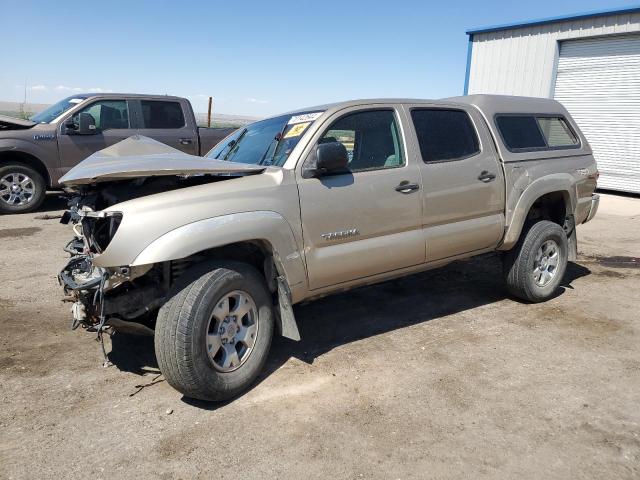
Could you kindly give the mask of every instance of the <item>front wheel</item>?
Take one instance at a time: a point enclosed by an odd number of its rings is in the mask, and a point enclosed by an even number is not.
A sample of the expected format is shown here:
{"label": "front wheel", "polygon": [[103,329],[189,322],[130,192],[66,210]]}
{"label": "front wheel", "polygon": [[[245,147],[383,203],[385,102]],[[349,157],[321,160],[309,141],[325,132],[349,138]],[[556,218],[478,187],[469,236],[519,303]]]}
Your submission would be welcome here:
{"label": "front wheel", "polygon": [[564,276],[567,267],[568,251],[568,240],[565,232],[558,224],[544,220],[533,224],[516,246],[505,255],[503,264],[505,277],[508,289],[516,297],[533,302],[541,302],[547,300],[553,296]]}
{"label": "front wheel", "polygon": [[7,165],[0,166],[0,213],[10,214],[15,213],[25,213],[33,211],[39,207],[45,199],[46,189],[46,185],[42,175],[32,168],[25,165],[16,163]]}
{"label": "front wheel", "polygon": [[210,401],[223,401],[234,397],[249,387],[261,370],[266,360],[270,346],[274,328],[272,300],[262,276],[253,267],[240,263],[227,263],[214,266],[204,274],[199,267],[181,277],[181,285],[159,312],[155,332],[155,347],[158,364],[168,383],[188,397]]}

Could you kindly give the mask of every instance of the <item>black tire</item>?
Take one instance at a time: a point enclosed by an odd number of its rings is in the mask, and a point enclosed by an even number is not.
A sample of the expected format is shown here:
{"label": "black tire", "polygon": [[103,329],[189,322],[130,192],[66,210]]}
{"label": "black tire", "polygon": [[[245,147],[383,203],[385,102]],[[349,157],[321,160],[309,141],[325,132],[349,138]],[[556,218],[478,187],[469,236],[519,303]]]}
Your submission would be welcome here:
{"label": "black tire", "polygon": [[[545,301],[553,297],[563,278],[566,271],[568,252],[568,242],[566,234],[562,227],[555,223],[544,220],[533,224],[527,231],[522,234],[520,239],[516,246],[503,257],[504,274],[509,292],[518,298],[535,303]],[[552,278],[544,285],[537,285],[534,271],[538,265],[536,258],[540,250],[547,241],[555,242],[558,248],[558,260]]]}
{"label": "black tire", "polygon": [[1,195],[3,187],[4,186],[0,185],[0,213],[5,214],[27,213],[36,210],[44,201],[46,193],[46,183],[42,175],[32,168],[26,165],[18,163],[13,163],[0,166],[0,181],[4,178],[13,174],[28,176],[33,185],[33,193],[27,203],[20,205],[12,205],[8,203],[8,199]]}
{"label": "black tire", "polygon": [[[159,311],[155,331],[155,351],[160,369],[169,384],[187,397],[209,401],[223,401],[234,397],[246,390],[253,382],[262,369],[267,358],[274,330],[274,315],[271,296],[268,291],[264,278],[252,267],[243,263],[225,262],[195,267],[181,277],[169,299]],[[219,371],[209,357],[206,344],[207,329],[215,307],[228,294],[240,290],[251,296],[257,310],[258,326],[254,345],[246,360],[234,371]]]}

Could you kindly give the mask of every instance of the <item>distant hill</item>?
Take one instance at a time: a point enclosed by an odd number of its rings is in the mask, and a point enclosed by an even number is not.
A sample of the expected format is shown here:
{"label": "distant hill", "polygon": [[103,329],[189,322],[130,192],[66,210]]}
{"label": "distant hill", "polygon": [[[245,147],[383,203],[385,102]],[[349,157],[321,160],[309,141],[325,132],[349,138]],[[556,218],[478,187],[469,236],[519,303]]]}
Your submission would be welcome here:
{"label": "distant hill", "polygon": [[21,115],[21,103],[15,102],[0,101],[0,114],[18,117],[27,117],[42,110],[43,110],[49,106],[48,104],[26,103],[24,106],[24,115]]}
{"label": "distant hill", "polygon": [[[15,102],[0,101],[0,114],[12,116],[20,118],[23,117],[28,117],[50,106],[49,104],[28,103],[24,105],[24,114],[21,116],[21,103]],[[236,127],[245,125],[260,119],[256,117],[237,115],[212,113],[212,127]],[[207,113],[199,113],[195,113],[197,125],[206,126],[207,117]]]}

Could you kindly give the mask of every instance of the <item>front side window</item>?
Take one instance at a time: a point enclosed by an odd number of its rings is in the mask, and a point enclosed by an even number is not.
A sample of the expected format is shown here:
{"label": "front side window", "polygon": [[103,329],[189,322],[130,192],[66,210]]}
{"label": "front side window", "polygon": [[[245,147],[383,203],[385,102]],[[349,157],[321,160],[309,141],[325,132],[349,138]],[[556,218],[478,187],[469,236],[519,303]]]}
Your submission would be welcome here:
{"label": "front side window", "polygon": [[498,115],[496,119],[496,123],[505,144],[510,151],[529,151],[557,149],[574,147],[579,145],[579,141],[563,117],[557,116],[513,115]]}
{"label": "front side window", "polygon": [[352,172],[398,167],[404,165],[404,160],[400,143],[399,129],[393,111],[387,110],[379,110],[375,111],[366,111],[349,114],[339,119],[331,125],[318,143],[341,142],[347,150],[349,160],[348,169]]}
{"label": "front side window", "polygon": [[79,124],[78,117],[79,113],[89,113],[94,119],[96,127],[101,130],[118,129],[129,129],[129,117],[127,103],[125,100],[102,100],[91,104],[73,115],[73,121],[76,126]]}
{"label": "front side window", "polygon": [[457,160],[477,154],[480,150],[478,137],[471,120],[466,112],[459,110],[435,109],[411,109],[411,115],[415,128],[422,157],[424,162],[428,163]]}
{"label": "front side window", "polygon": [[140,103],[141,105],[143,121],[143,128],[152,129],[177,129],[185,126],[185,120],[180,102],[161,101],[153,100],[142,100]]}

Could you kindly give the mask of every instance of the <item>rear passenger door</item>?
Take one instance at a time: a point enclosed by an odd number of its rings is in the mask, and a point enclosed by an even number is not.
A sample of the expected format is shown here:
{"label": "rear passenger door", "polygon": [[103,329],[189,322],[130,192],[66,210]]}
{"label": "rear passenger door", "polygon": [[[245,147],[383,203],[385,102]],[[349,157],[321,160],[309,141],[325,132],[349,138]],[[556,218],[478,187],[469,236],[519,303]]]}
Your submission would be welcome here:
{"label": "rear passenger door", "polygon": [[504,182],[503,171],[491,137],[480,114],[471,108],[414,105],[407,107],[418,148],[414,149],[421,170],[424,185],[423,202],[423,222],[426,242],[427,262],[494,247],[499,243],[504,231]]}
{"label": "rear passenger door", "polygon": [[426,257],[421,225],[421,182],[419,169],[415,162],[407,159],[403,132],[397,110],[386,106],[379,109],[352,108],[335,115],[312,139],[312,151],[303,163],[312,161],[317,144],[328,142],[340,142],[346,147],[349,157],[348,171],[316,178],[302,178],[300,164],[297,174],[304,242],[310,289],[314,290],[423,263]]}
{"label": "rear passenger door", "polygon": [[178,101],[172,100],[141,99],[136,101],[139,126],[138,133],[149,137],[189,154],[198,155],[197,125],[191,125],[191,120],[184,113],[182,104]]}

